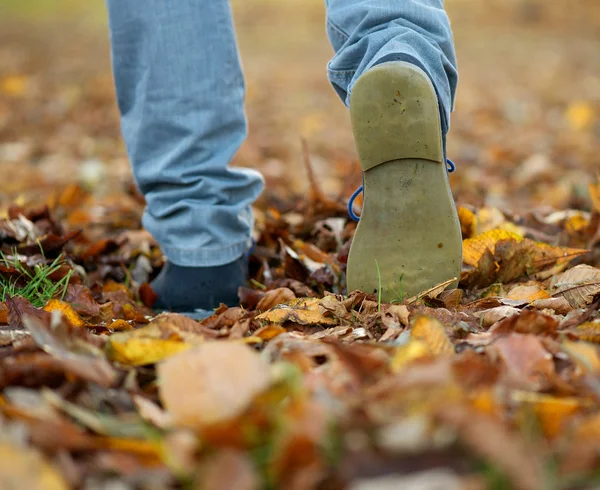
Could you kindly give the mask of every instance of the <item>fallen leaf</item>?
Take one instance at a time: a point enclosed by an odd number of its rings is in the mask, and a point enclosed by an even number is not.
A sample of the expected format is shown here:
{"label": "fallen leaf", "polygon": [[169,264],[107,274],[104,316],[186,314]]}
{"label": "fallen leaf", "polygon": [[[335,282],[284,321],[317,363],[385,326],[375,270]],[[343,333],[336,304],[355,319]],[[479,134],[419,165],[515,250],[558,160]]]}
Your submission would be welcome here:
{"label": "fallen leaf", "polygon": [[427,346],[431,354],[436,355],[451,355],[455,353],[454,346],[448,337],[442,324],[436,319],[426,316],[418,316],[415,320],[410,331],[411,338],[424,342]]}
{"label": "fallen leaf", "polygon": [[587,250],[570,248],[556,247],[543,243],[524,238],[514,233],[503,230],[492,230],[474,238],[465,240],[463,244],[463,260],[467,267],[461,274],[461,283],[471,287],[485,287],[495,283],[506,283],[511,282],[523,276],[533,274],[547,269],[551,266],[565,266],[576,257],[587,253]]}
{"label": "fallen leaf", "polygon": [[595,296],[600,294],[600,269],[588,265],[582,264],[576,266],[557,276],[552,279],[551,284],[553,291],[553,296],[563,296],[573,308],[582,308],[591,304]]}
{"label": "fallen leaf", "polygon": [[13,489],[42,490],[68,490],[69,486],[63,478],[53,467],[48,464],[38,452],[30,448],[19,447],[5,442],[0,442],[0,460],[2,463],[0,470],[0,488],[8,490]]}
{"label": "fallen leaf", "polygon": [[463,240],[471,238],[475,235],[476,220],[475,213],[465,207],[459,206],[457,210],[458,215],[461,227],[461,231]]}
{"label": "fallen leaf", "polygon": [[507,336],[497,339],[494,343],[492,347],[503,361],[510,379],[518,385],[535,389],[544,386],[545,382],[546,376],[554,372],[554,367],[552,356],[543,346],[539,338],[533,335],[512,333]]}
{"label": "fallen leaf", "polygon": [[64,302],[70,304],[73,309],[79,314],[94,317],[99,315],[100,311],[99,305],[94,298],[89,288],[80,284],[68,284],[65,295],[62,299]]}
{"label": "fallen leaf", "polygon": [[500,321],[512,316],[517,315],[522,311],[518,309],[510,306],[500,306],[488,309],[481,312],[474,313],[481,319],[481,324],[484,328],[488,328]]}
{"label": "fallen leaf", "polygon": [[595,112],[588,102],[582,101],[577,101],[570,104],[567,109],[565,116],[571,127],[576,130],[585,130],[591,125],[595,118]]}
{"label": "fallen leaf", "polygon": [[277,288],[266,292],[264,296],[261,298],[256,306],[256,310],[259,311],[264,312],[271,309],[280,304],[289,302],[296,299],[296,294],[288,288]]}
{"label": "fallen leaf", "polygon": [[338,319],[332,316],[328,310],[321,306],[319,298],[300,298],[284,304],[280,304],[268,311],[257,316],[256,319],[260,321],[267,321],[272,323],[283,324],[287,322],[293,322],[301,325],[316,326],[333,326],[338,324]]}
{"label": "fallen leaf", "polygon": [[525,411],[524,415],[526,416],[528,411],[533,412],[537,417],[544,433],[547,437],[552,438],[557,437],[564,428],[570,416],[586,408],[587,405],[583,400],[572,397],[557,397],[543,394],[520,391],[514,391],[511,395],[511,399],[518,404]]}
{"label": "fallen leaf", "polygon": [[544,469],[540,454],[530,447],[512,431],[508,429],[493,417],[462,406],[446,406],[439,409],[438,416],[442,421],[455,427],[462,441],[482,457],[491,462],[505,473],[511,480],[514,487],[523,490],[538,490],[543,487]]}
{"label": "fallen leaf", "polygon": [[589,342],[600,343],[600,319],[595,321],[587,322],[577,326],[573,332],[579,339]]}
{"label": "fallen leaf", "polygon": [[176,425],[199,429],[206,426],[231,419],[239,415],[251,404],[254,397],[268,388],[271,382],[271,377],[269,367],[254,350],[244,344],[214,341],[206,343],[171,358],[157,366],[160,398]]}
{"label": "fallen leaf", "polygon": [[25,315],[22,320],[25,326],[29,330],[38,346],[57,360],[67,372],[71,373],[82,379],[91,381],[105,387],[112,387],[118,379],[118,373],[107,361],[100,350],[86,341],[83,337],[79,338],[68,326],[61,323],[51,325],[36,316]]}
{"label": "fallen leaf", "polygon": [[55,299],[51,299],[43,308],[44,310],[52,313],[53,312],[57,311],[61,313],[64,319],[66,319],[72,326],[77,327],[83,327],[86,323],[78,314],[69,304],[59,300]]}
{"label": "fallen leaf", "polygon": [[585,372],[595,374],[600,373],[600,354],[596,345],[584,342],[564,341],[562,345],[573,361]]}
{"label": "fallen leaf", "polygon": [[523,236],[500,229],[495,229],[486,232],[473,238],[468,238],[463,241],[463,262],[467,265],[474,267],[476,267],[486,251],[494,253],[496,245],[498,242],[506,240],[512,240],[517,243],[523,240]]}
{"label": "fallen leaf", "polygon": [[397,348],[391,361],[391,370],[396,373],[401,371],[412,362],[417,359],[420,359],[431,355],[431,351],[427,343],[420,340],[411,339],[408,343]]}
{"label": "fallen leaf", "polygon": [[107,346],[107,355],[111,360],[125,365],[136,366],[142,366],[156,363],[187,350],[194,346],[179,340],[168,340],[156,338],[132,337],[125,335],[136,331],[133,330],[129,332],[117,333],[112,335]]}
{"label": "fallen leaf", "polygon": [[536,282],[525,285],[520,285],[515,287],[508,292],[507,298],[514,300],[522,300],[526,301],[530,303],[536,300],[541,299],[546,299],[552,296],[544,289],[540,283],[534,283]]}
{"label": "fallen leaf", "polygon": [[244,453],[230,449],[222,449],[213,454],[204,461],[200,466],[199,470],[200,476],[198,484],[194,488],[194,490],[223,490],[227,489],[244,490],[258,490],[261,488],[258,476],[254,466],[249,459]]}

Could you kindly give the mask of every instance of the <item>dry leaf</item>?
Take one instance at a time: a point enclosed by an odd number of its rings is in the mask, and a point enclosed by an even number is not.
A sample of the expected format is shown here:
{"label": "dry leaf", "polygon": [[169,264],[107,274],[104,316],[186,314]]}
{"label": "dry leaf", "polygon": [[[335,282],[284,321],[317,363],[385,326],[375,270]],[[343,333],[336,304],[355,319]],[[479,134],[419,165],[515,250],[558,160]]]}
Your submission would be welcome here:
{"label": "dry leaf", "polygon": [[411,329],[411,338],[424,342],[427,346],[431,354],[436,355],[450,355],[455,353],[454,346],[448,337],[442,324],[434,318],[426,316],[418,316],[414,322]]}
{"label": "dry leaf", "polygon": [[142,366],[156,363],[187,350],[193,347],[193,345],[179,340],[168,340],[156,338],[132,337],[126,334],[136,331],[135,330],[127,332],[117,333],[112,335],[107,346],[107,355],[111,360],[125,365],[136,366]]}
{"label": "dry leaf", "polygon": [[580,264],[553,278],[550,285],[553,289],[553,296],[561,295],[566,299],[573,308],[582,308],[590,305],[596,295],[600,294],[600,269],[589,266],[590,265]]}
{"label": "dry leaf", "polygon": [[46,462],[38,452],[33,449],[15,446],[5,442],[0,442],[0,488],[8,490],[14,489],[31,490],[68,490],[69,486],[60,474],[51,466]]}
{"label": "dry leaf", "polygon": [[320,304],[319,298],[300,298],[284,304],[280,304],[268,311],[257,316],[256,319],[273,323],[282,324],[288,322],[311,326],[333,326],[338,324],[338,319],[332,316],[330,312]]}
{"label": "dry leaf", "polygon": [[230,449],[223,449],[207,458],[199,468],[200,476],[198,484],[193,490],[223,490],[227,489],[236,490],[258,490],[261,488],[259,479],[254,466],[246,454]]}
{"label": "dry leaf", "polygon": [[560,434],[568,420],[570,416],[580,411],[585,408],[587,404],[580,399],[572,397],[558,397],[542,394],[520,391],[516,391],[511,394],[511,399],[521,405],[522,409],[533,412],[537,417],[544,433],[547,437],[554,438]]}
{"label": "dry leaf", "polygon": [[256,307],[257,312],[258,310],[263,312],[271,309],[277,305],[284,303],[288,303],[296,298],[296,294],[288,288],[278,288],[266,292],[264,296],[261,298]]}
{"label": "dry leaf", "polygon": [[523,238],[519,235],[503,230],[492,230],[474,238],[465,240],[463,244],[463,260],[467,267],[461,274],[461,283],[465,284],[470,287],[486,287],[495,283],[504,283],[511,282],[523,276],[536,273],[554,266],[562,268],[577,256],[587,253],[587,250],[557,247]]}
{"label": "dry leaf", "polygon": [[158,380],[161,400],[172,418],[174,424],[198,429],[213,424],[231,419],[241,414],[251,403],[254,397],[269,387],[271,380],[269,367],[252,348],[242,344],[214,340],[171,358],[158,366]]}
{"label": "dry leaf", "polygon": [[596,345],[584,342],[564,341],[562,345],[565,350],[569,355],[570,358],[585,372],[596,374],[596,373],[600,373],[600,354]]}
{"label": "dry leaf", "polygon": [[65,319],[74,327],[83,327],[85,324],[85,322],[79,315],[68,303],[55,299],[50,299],[43,309],[46,311],[50,312],[59,311]]}
{"label": "dry leaf", "polygon": [[499,357],[503,360],[510,378],[516,383],[525,387],[538,388],[544,385],[546,377],[554,372],[554,367],[552,356],[543,346],[539,338],[533,335],[529,335],[513,333],[505,337],[501,337],[494,342],[492,348],[498,352]]}

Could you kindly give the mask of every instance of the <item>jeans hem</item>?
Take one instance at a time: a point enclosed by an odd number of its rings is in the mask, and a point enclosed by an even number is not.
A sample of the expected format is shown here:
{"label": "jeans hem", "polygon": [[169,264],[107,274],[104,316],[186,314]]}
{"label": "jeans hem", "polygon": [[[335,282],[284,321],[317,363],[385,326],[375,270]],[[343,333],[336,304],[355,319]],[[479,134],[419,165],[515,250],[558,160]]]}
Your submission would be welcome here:
{"label": "jeans hem", "polygon": [[218,248],[214,248],[188,249],[172,247],[163,247],[162,249],[164,254],[168,260],[176,265],[184,267],[213,267],[225,265],[234,262],[247,252],[251,246],[251,239],[249,239],[232,245]]}

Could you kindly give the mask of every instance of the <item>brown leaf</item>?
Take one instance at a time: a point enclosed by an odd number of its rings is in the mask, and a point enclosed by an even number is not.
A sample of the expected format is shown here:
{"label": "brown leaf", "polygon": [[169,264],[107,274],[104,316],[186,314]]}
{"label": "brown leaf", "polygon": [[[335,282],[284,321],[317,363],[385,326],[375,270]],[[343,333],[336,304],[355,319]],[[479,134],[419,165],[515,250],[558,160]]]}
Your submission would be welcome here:
{"label": "brown leaf", "polygon": [[489,330],[495,335],[500,335],[512,332],[527,334],[557,336],[558,326],[558,322],[553,318],[533,310],[525,310],[502,320]]}
{"label": "brown leaf", "polygon": [[482,234],[472,239],[468,239],[463,242],[463,261],[468,266],[461,275],[461,282],[470,287],[486,287],[496,282],[507,283],[515,280],[525,275],[535,273],[557,264],[565,265],[574,258],[587,252],[587,250],[556,247],[524,238],[514,233],[496,229]]}
{"label": "brown leaf", "polygon": [[278,288],[266,292],[264,296],[260,299],[256,307],[256,310],[263,312],[271,309],[280,304],[284,303],[288,303],[296,298],[294,292],[287,288]]}
{"label": "brown leaf", "polygon": [[35,308],[29,301],[24,298],[19,296],[11,297],[6,299],[6,304],[8,308],[8,321],[11,329],[18,330],[25,328],[23,322],[23,317],[25,316],[36,317],[49,326],[51,314],[43,310]]}
{"label": "brown leaf", "polygon": [[233,418],[240,414],[251,404],[254,397],[265,390],[272,383],[269,367],[255,351],[243,344],[221,341],[214,341],[203,344],[191,350],[172,357],[158,366],[158,378],[161,400],[173,419],[174,424],[197,429]]}
{"label": "brown leaf", "polygon": [[223,490],[227,489],[246,490],[259,490],[260,486],[260,481],[252,463],[245,454],[231,449],[222,449],[217,452],[206,459],[199,467],[200,475],[198,484],[193,490]]}
{"label": "brown leaf", "polygon": [[139,295],[140,299],[145,306],[149,308],[152,308],[156,302],[158,298],[158,296],[148,283],[143,283],[139,289]]}
{"label": "brown leaf", "polygon": [[84,336],[79,336],[65,324],[60,323],[52,326],[34,315],[24,315],[23,320],[24,325],[31,333],[39,347],[52,356],[63,365],[65,370],[82,379],[97,383],[103,387],[112,387],[118,379],[118,373],[105,359],[102,352],[87,342]]}
{"label": "brown leaf", "polygon": [[68,284],[63,301],[70,304],[75,311],[80,314],[92,317],[98,316],[100,312],[100,307],[94,298],[89,288],[80,284]]}
{"label": "brown leaf", "polygon": [[590,305],[593,301],[595,296],[600,294],[600,269],[583,264],[581,264],[553,278],[551,282],[554,297],[559,296],[563,296],[573,308],[582,308]]}
{"label": "brown leaf", "polygon": [[438,411],[438,416],[442,421],[455,427],[462,441],[477,453],[500,469],[512,480],[514,487],[523,490],[538,490],[543,487],[544,469],[539,453],[531,448],[516,434],[512,432],[493,418],[462,406],[445,406]]}
{"label": "brown leaf", "polygon": [[521,386],[536,389],[542,388],[545,384],[546,377],[554,373],[554,367],[552,356],[544,348],[540,340],[536,336],[527,334],[512,333],[507,336],[500,338],[494,342],[492,349],[497,352],[499,356],[503,361],[506,368],[509,379]]}
{"label": "brown leaf", "polygon": [[331,326],[338,324],[338,319],[332,316],[328,310],[321,306],[319,298],[299,298],[284,304],[280,304],[268,311],[257,316],[256,319],[281,324],[288,322],[296,323],[301,325],[320,326],[326,325]]}

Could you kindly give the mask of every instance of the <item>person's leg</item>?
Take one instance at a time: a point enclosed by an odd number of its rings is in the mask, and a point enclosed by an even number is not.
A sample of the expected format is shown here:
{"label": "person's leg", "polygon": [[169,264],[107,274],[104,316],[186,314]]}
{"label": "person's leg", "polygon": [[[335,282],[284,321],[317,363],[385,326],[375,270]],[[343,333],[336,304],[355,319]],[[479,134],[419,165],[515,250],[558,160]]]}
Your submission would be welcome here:
{"label": "person's leg", "polygon": [[444,9],[443,0],[326,0],[327,10],[327,32],[335,53],[328,66],[328,77],[334,88],[345,104],[349,106],[352,89],[359,77],[371,67],[390,61],[403,61],[416,65],[426,72],[432,81],[440,104],[442,124],[444,135],[449,128],[450,114],[453,107],[458,77],[453,37],[448,17]]}
{"label": "person's leg", "polygon": [[441,0],[328,0],[328,32],[336,53],[329,66],[329,77],[335,89],[350,109],[353,131],[363,173],[364,201],[362,213],[350,250],[347,267],[348,288],[378,293],[383,301],[402,300],[405,294],[412,296],[446,281],[448,285],[457,283],[461,265],[461,244],[460,228],[447,176],[444,142],[457,81],[452,34]]}
{"label": "person's leg", "polygon": [[[142,223],[158,241],[169,262],[161,280],[156,284],[163,306],[179,309],[184,308],[209,286],[205,284],[189,294],[184,303],[172,294],[179,270],[186,281],[193,281],[193,268],[201,268],[204,283],[208,277],[206,271],[238,262],[248,248],[253,222],[250,206],[262,190],[263,180],[257,171],[228,167],[229,163],[246,136],[246,123],[244,111],[244,82],[238,55],[230,8],[228,0],[178,0],[174,2],[159,0],[108,0],[113,67],[123,133],[136,182],[148,202]],[[199,299],[198,307],[207,307],[212,302]],[[221,275],[221,282],[226,282],[231,274]],[[231,267],[239,271],[239,264]],[[232,279],[239,282],[239,274]]]}

